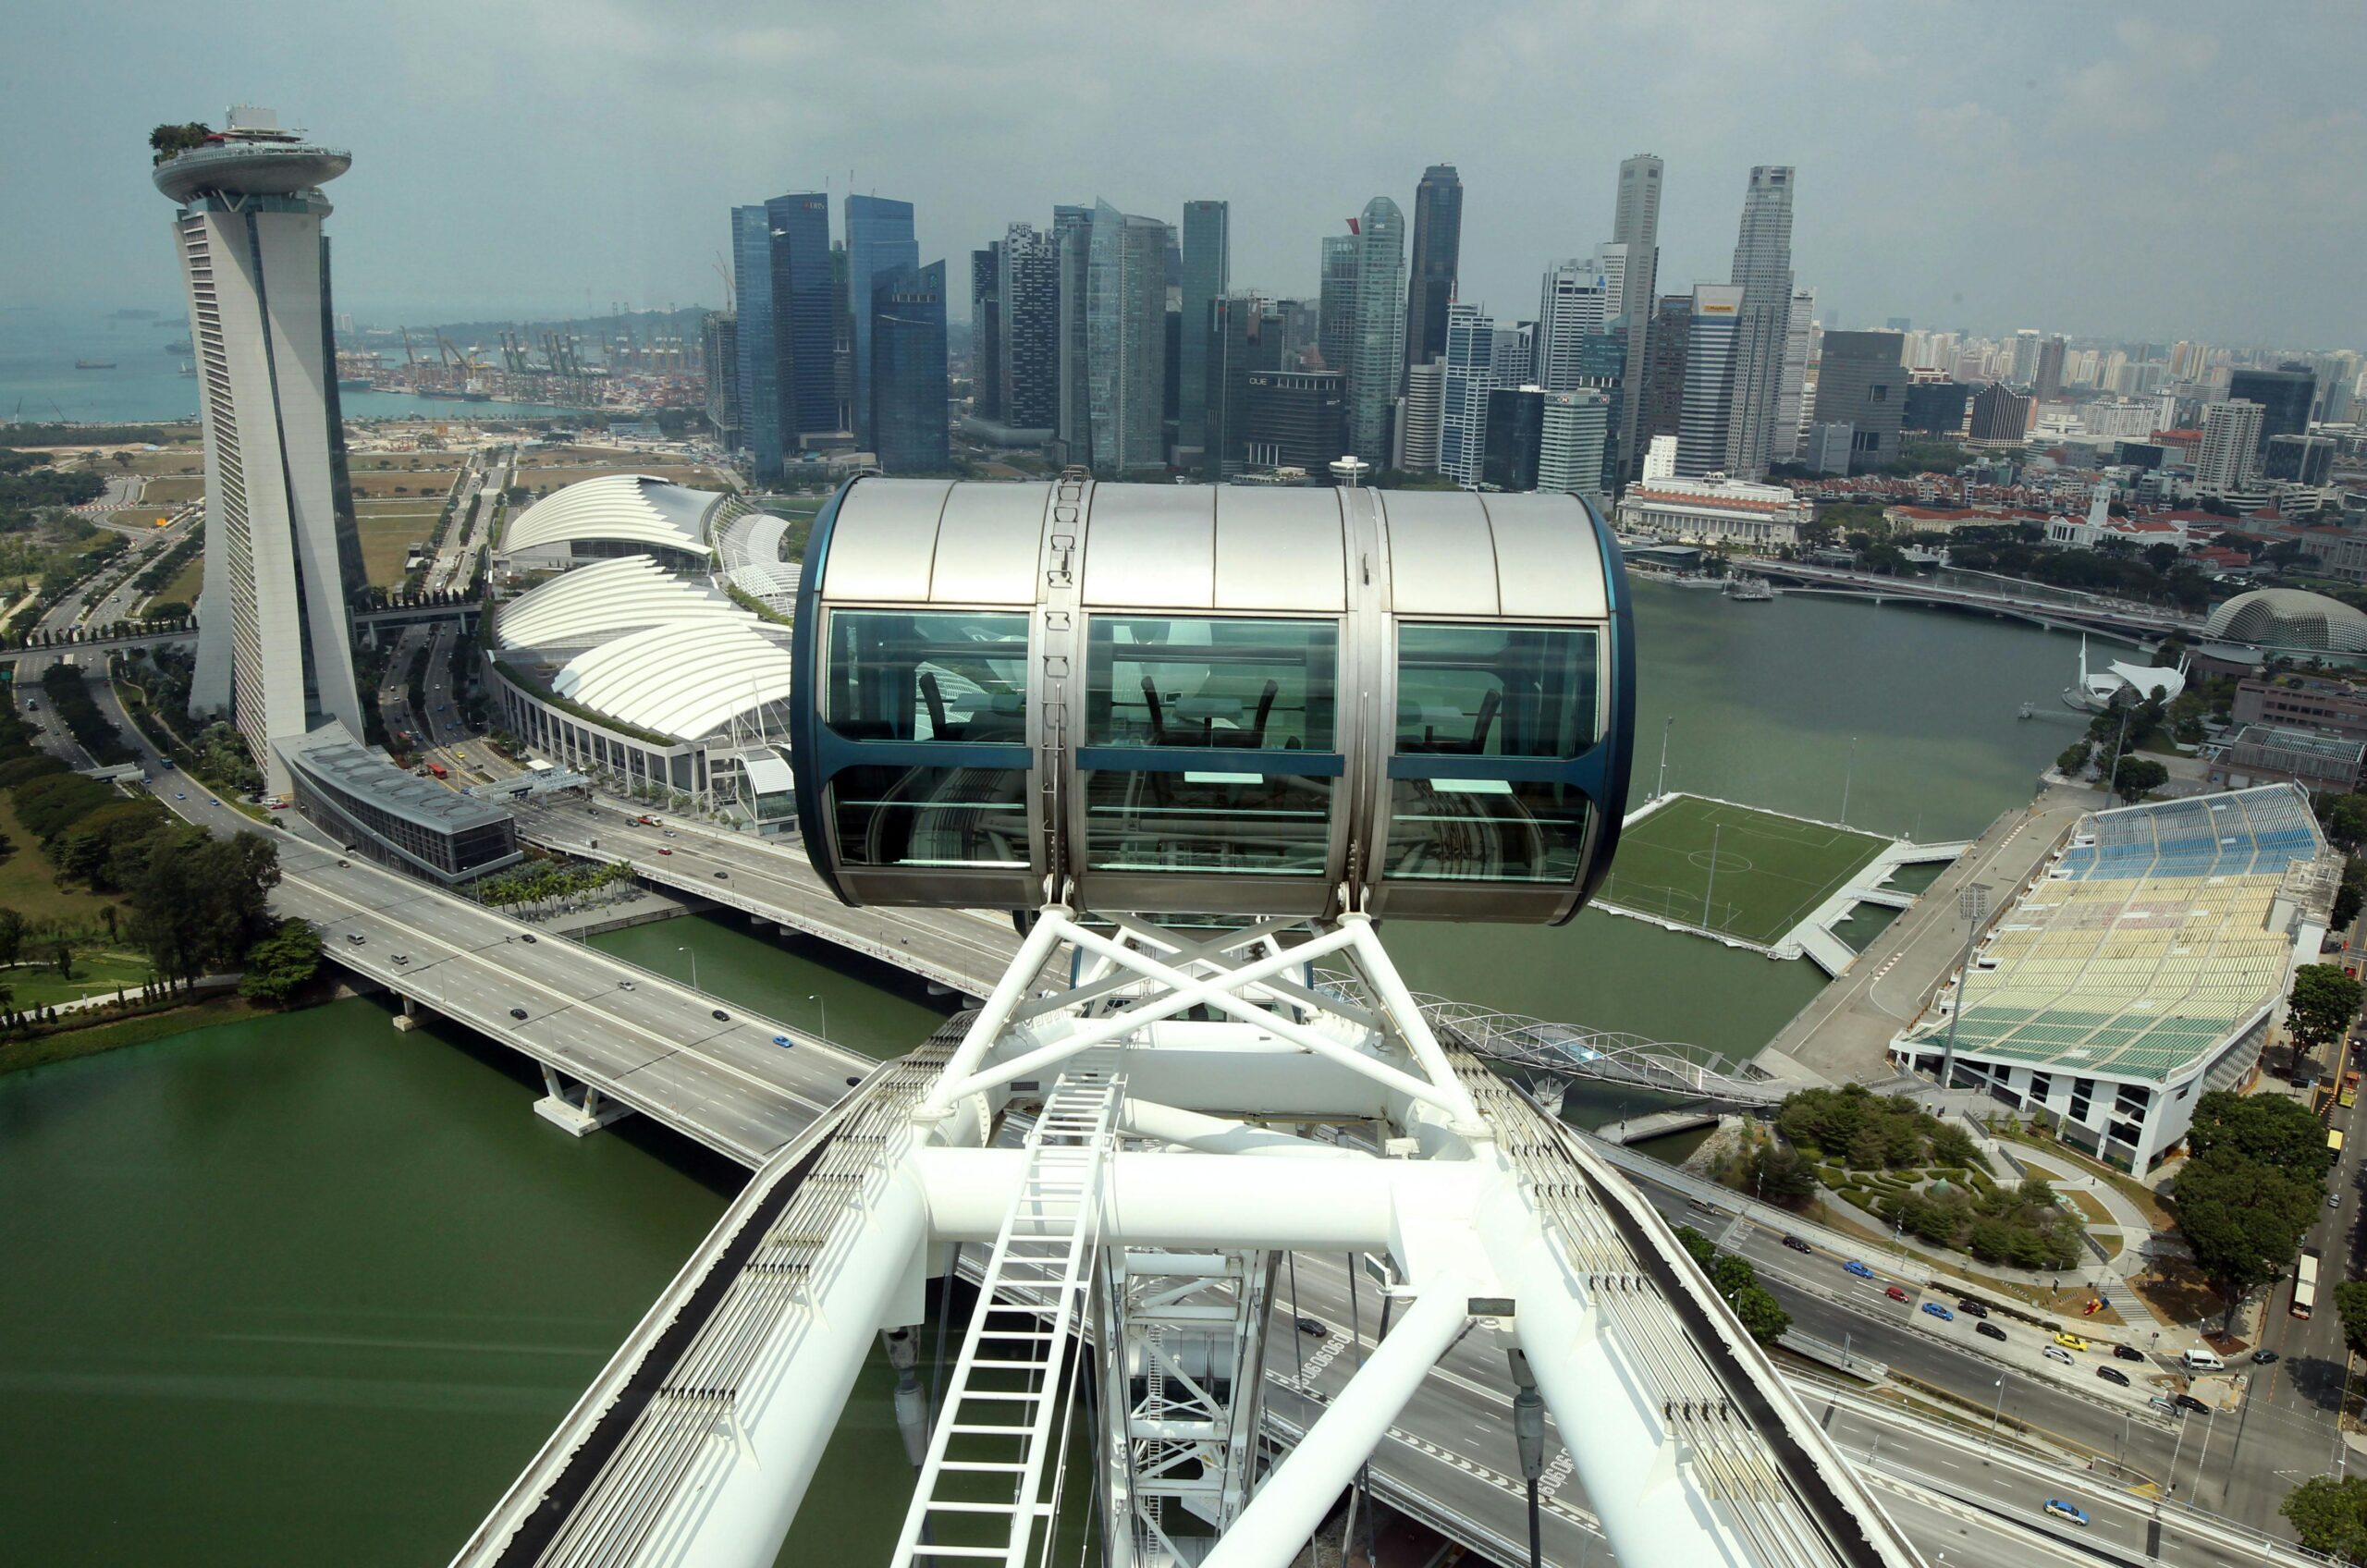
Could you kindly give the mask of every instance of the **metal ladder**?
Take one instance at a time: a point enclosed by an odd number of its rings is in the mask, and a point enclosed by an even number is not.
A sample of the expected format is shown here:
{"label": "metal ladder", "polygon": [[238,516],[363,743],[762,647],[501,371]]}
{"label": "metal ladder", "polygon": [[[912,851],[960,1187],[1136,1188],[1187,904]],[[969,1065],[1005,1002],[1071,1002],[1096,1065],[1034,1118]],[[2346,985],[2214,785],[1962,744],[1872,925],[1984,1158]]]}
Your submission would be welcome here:
{"label": "metal ladder", "polygon": [[[1043,1498],[1047,1464],[1057,1472],[1054,1425],[1068,1389],[1064,1376],[1085,1322],[1098,1239],[1101,1182],[1124,1089],[1113,1051],[1087,1051],[1067,1063],[1027,1140],[1021,1182],[998,1236],[892,1561],[897,1566],[951,1560],[1000,1561],[1013,1568],[1024,1562],[1039,1520],[1049,1529],[1054,1505]],[[982,1500],[975,1494],[994,1476],[1008,1480],[1009,1493]]]}

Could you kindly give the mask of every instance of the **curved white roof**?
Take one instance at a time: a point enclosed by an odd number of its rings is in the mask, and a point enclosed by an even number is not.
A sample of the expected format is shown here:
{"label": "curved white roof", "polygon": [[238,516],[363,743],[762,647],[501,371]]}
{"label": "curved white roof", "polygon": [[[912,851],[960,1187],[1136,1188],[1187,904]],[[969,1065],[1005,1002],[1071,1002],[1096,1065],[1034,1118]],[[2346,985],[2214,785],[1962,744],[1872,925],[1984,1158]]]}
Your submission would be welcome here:
{"label": "curved white roof", "polygon": [[2136,692],[2140,698],[2157,698],[2165,704],[2174,701],[2185,691],[2186,674],[2182,669],[2168,667],[2140,666],[2115,660],[2102,671],[2089,672],[2083,683],[2091,696],[2107,702],[2124,688]]}
{"label": "curved white roof", "polygon": [[707,519],[720,494],[688,488],[651,475],[616,473],[569,484],[528,508],[509,522],[501,548],[507,552],[566,545],[581,540],[599,540],[704,554],[707,548]]}
{"label": "curved white roof", "polygon": [[736,519],[725,530],[719,542],[724,565],[729,569],[750,565],[773,566],[784,561],[783,546],[790,521],[775,514],[757,512]]}
{"label": "curved white roof", "polygon": [[502,607],[497,619],[499,646],[509,649],[601,641],[629,631],[693,620],[745,618],[727,599],[703,585],[670,574],[646,556],[626,556],[585,566],[546,582]]}
{"label": "curved white roof", "polygon": [[560,694],[633,727],[692,741],[711,733],[737,715],[771,703],[789,700],[792,660],[787,649],[753,630],[754,619],[735,610],[730,616],[653,627],[614,640],[575,656],[554,679],[553,687]]}
{"label": "curved white roof", "polygon": [[2318,594],[2296,589],[2261,589],[2239,594],[2216,607],[2210,615],[2205,631],[2209,637],[2265,646],[2351,653],[2367,652],[2367,615],[2340,601]]}

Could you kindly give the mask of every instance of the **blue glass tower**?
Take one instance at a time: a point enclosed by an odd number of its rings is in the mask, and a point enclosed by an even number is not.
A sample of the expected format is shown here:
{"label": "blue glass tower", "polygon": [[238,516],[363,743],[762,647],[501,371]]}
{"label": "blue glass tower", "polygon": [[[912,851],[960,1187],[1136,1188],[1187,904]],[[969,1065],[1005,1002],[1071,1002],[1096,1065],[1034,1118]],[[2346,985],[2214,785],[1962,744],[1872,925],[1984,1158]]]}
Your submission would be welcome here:
{"label": "blue glass tower", "polygon": [[731,245],[738,317],[734,373],[744,442],[750,453],[753,474],[761,481],[779,477],[783,462],[781,401],[777,372],[771,263],[770,222],[766,206],[751,205],[731,208]]}
{"label": "blue glass tower", "polygon": [[875,276],[871,286],[867,336],[873,354],[869,419],[874,448],[883,470],[890,475],[941,472],[950,468],[948,360],[944,262],[940,261],[921,268],[904,267]]}
{"label": "blue glass tower", "polygon": [[774,331],[772,338],[779,391],[781,440],[784,452],[801,450],[811,435],[838,430],[832,315],[833,285],[827,193],[811,192],[773,198],[764,206],[770,225],[770,270]]}
{"label": "blue glass tower", "polygon": [[873,352],[869,308],[876,279],[883,275],[919,268],[912,203],[904,201],[852,194],[844,202],[851,298],[857,303],[853,314],[852,392],[858,442],[877,447],[877,438],[869,422],[875,400],[871,392]]}

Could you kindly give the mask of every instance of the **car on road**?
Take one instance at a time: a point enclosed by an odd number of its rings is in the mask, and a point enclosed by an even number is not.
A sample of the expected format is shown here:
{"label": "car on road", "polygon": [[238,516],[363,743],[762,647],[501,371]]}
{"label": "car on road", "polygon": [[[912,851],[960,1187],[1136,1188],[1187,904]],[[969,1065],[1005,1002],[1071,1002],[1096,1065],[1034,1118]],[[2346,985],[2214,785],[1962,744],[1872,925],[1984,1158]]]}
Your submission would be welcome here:
{"label": "car on road", "polygon": [[179,801],[184,801],[188,798],[184,791],[177,791],[174,798]]}
{"label": "car on road", "polygon": [[2066,1365],[2073,1365],[2073,1356],[2060,1345],[2050,1344],[2043,1347],[2043,1353],[2048,1359]]}
{"label": "car on road", "polygon": [[535,944],[538,940],[537,937],[531,933],[521,934],[520,939],[524,943],[530,945]]}
{"label": "car on road", "polygon": [[2190,1394],[2181,1392],[2174,1396],[2172,1402],[2175,1407],[2179,1410],[2196,1413],[2207,1413],[2212,1407]]}
{"label": "car on road", "polygon": [[2108,1364],[2100,1364],[2095,1369],[2096,1376],[2102,1379],[2124,1387],[2130,1386],[2127,1374]]}
{"label": "car on road", "polygon": [[2055,1499],[2049,1499],[2044,1501],[2042,1511],[2046,1515],[2085,1527],[2091,1524],[2090,1516],[2082,1510],[2066,1501]]}
{"label": "car on road", "polygon": [[2149,1400],[2150,1406],[2159,1411],[2168,1414],[2177,1414],[2178,1407],[2170,1398],[2155,1395]]}
{"label": "car on road", "polygon": [[1318,1338],[1329,1338],[1331,1331],[1329,1327],[1319,1319],[1311,1317],[1302,1316],[1295,1318],[1295,1326],[1299,1332]]}
{"label": "car on road", "polygon": [[1923,1313],[1946,1321],[1953,1321],[1956,1316],[1948,1307],[1937,1302],[1925,1302],[1920,1308]]}
{"label": "car on road", "polygon": [[717,879],[728,879],[728,873],[722,870],[716,870],[712,876]]}
{"label": "car on road", "polygon": [[730,1022],[730,1016],[726,1011],[721,1009],[714,1009],[711,1015],[717,1021]]}
{"label": "car on road", "polygon": [[1956,1311],[1974,1318],[1985,1318],[1989,1317],[1989,1309],[1984,1304],[1969,1299],[1960,1299],[1956,1305]]}
{"label": "car on road", "polygon": [[2330,1208],[2338,1208],[2340,1205],[2340,1196],[2338,1193],[2329,1193],[2326,1199],[2326,1207]]}
{"label": "car on road", "polygon": [[2055,1344],[2069,1350],[2084,1352],[2091,1348],[2090,1342],[2082,1337],[2066,1330],[2057,1330],[2053,1337]]}
{"label": "car on road", "polygon": [[409,955],[404,953],[398,953],[393,955],[392,962],[399,966],[408,964],[410,961]]}
{"label": "car on road", "polygon": [[1981,1336],[2002,1341],[2009,1338],[2003,1329],[1994,1324],[1984,1320],[1977,1322],[1975,1326],[1976,1332]]}
{"label": "car on road", "polygon": [[357,932],[349,932],[346,938],[350,944],[359,945],[364,943],[365,939],[363,934]]}
{"label": "car on road", "polygon": [[516,1020],[524,1021],[529,1017],[527,1011],[521,1007],[513,1007],[509,1010],[509,1016]]}
{"label": "car on road", "polygon": [[1874,1272],[1859,1260],[1851,1259],[1845,1262],[1842,1266],[1846,1271],[1858,1278],[1870,1280],[1874,1279]]}
{"label": "car on road", "polygon": [[771,1044],[786,1048],[793,1047],[794,1042],[791,1038],[784,1035],[777,1035],[771,1037]]}
{"label": "car on road", "polygon": [[2255,1365],[2273,1365],[2279,1361],[2280,1354],[2273,1349],[2262,1348],[2251,1354],[2250,1360]]}
{"label": "car on road", "polygon": [[337,867],[342,868],[350,868],[350,860],[339,858],[337,863]]}
{"label": "car on road", "polygon": [[670,848],[660,846],[657,852],[661,855],[669,856],[674,852]]}
{"label": "car on road", "polygon": [[1783,1244],[1789,1249],[1805,1254],[1812,1251],[1811,1245],[1805,1239],[1794,1234],[1785,1234],[1782,1239]]}
{"label": "car on road", "polygon": [[1899,1285],[1892,1284],[1885,1287],[1885,1293],[1891,1300],[1905,1304],[1909,1298],[1907,1292]]}
{"label": "car on road", "polygon": [[2113,1355],[2118,1359],[2141,1362],[2146,1359],[2144,1354],[2134,1347],[2127,1344],[2117,1344],[2113,1347]]}
{"label": "car on road", "polygon": [[636,983],[631,979],[619,979],[618,987],[626,991],[632,991],[637,989]]}

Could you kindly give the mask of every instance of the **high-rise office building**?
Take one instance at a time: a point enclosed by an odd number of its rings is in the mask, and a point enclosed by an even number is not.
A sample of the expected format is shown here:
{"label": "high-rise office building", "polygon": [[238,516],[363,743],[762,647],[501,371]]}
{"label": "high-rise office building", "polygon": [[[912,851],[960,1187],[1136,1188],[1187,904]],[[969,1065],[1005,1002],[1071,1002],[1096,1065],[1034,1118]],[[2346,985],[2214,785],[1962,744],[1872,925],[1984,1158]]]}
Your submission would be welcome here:
{"label": "high-rise office building", "polygon": [[[784,455],[810,447],[816,438],[842,429],[835,374],[833,273],[827,193],[812,192],[777,197],[764,203],[768,224],[772,338],[781,448]],[[867,285],[857,295],[867,298]]]}
{"label": "high-rise office building", "polygon": [[1477,486],[1482,479],[1490,392],[1495,387],[1493,349],[1495,325],[1479,305],[1456,300],[1448,306],[1442,376],[1437,471],[1467,487]]}
{"label": "high-rise office building", "polygon": [[2194,488],[2204,496],[2219,496],[2249,489],[2257,471],[2256,459],[2265,411],[2262,405],[2251,401],[2232,399],[2210,403],[2203,410],[2202,435],[2195,463]]}
{"label": "high-rise office building", "polygon": [[1056,293],[1057,393],[1055,428],[1055,457],[1064,464],[1091,467],[1093,463],[1087,315],[1092,208],[1061,204],[1054,209],[1052,241],[1056,257]]}
{"label": "high-rise office building", "polygon": [[1533,386],[1490,388],[1487,394],[1480,483],[1492,489],[1507,492],[1527,492],[1538,489],[1546,392]]}
{"label": "high-rise office building", "polygon": [[1810,361],[1814,326],[1816,290],[1812,288],[1796,288],[1792,293],[1771,453],[1772,461],[1796,461],[1799,441],[1805,430],[1807,409],[1807,369]]}
{"label": "high-rise office building", "polygon": [[1850,429],[1848,472],[1867,472],[1898,460],[1908,372],[1901,365],[1901,334],[1885,331],[1829,331],[1824,334],[1815,400],[1815,418],[1818,424],[1846,423]]}
{"label": "high-rise office building", "polygon": [[858,446],[871,446],[874,437],[867,419],[874,403],[870,390],[872,358],[868,301],[872,297],[875,280],[883,274],[920,267],[911,202],[865,195],[849,195],[843,203],[850,288],[858,307],[854,315],[852,350],[852,393]]}
{"label": "high-rise office building", "polygon": [[1536,488],[1542,491],[1577,494],[1602,507],[1614,477],[1607,471],[1613,466],[1610,427],[1615,406],[1610,394],[1591,388],[1543,393]]}
{"label": "high-rise office building", "polygon": [[731,312],[707,312],[702,321],[702,349],[705,370],[707,423],[718,446],[728,452],[739,449],[742,443],[738,380],[737,316]]}
{"label": "high-rise office building", "polygon": [[1547,390],[1569,390],[1584,385],[1580,365],[1581,346],[1586,338],[1600,334],[1617,314],[1609,279],[1597,258],[1570,260],[1554,263],[1543,276],[1535,336],[1534,379]]}
{"label": "high-rise office building", "polygon": [[782,400],[778,376],[772,284],[770,223],[766,208],[759,204],[730,208],[731,250],[738,318],[735,377],[743,447],[748,451],[753,476],[761,484],[779,477],[784,459]]}
{"label": "high-rise office building", "polygon": [[1358,249],[1352,224],[1350,233],[1323,237],[1321,251],[1318,347],[1325,367],[1346,374],[1353,359],[1355,330]]}
{"label": "high-rise office building", "polygon": [[1682,428],[1686,367],[1689,352],[1689,333],[1693,309],[1691,294],[1662,296],[1655,307],[1648,345],[1649,361],[1642,378],[1648,383],[1648,395],[1640,409],[1643,439],[1648,450],[1650,439],[1657,436],[1678,437]]}
{"label": "high-rise office building", "polygon": [[1464,191],[1455,167],[1447,164],[1428,167],[1417,187],[1412,235],[1413,249],[1406,314],[1405,349],[1408,363],[1423,362],[1444,352],[1446,306],[1457,296],[1460,234]]}
{"label": "high-rise office building", "polygon": [[1392,200],[1382,195],[1366,204],[1355,236],[1356,254],[1355,320],[1347,385],[1347,426],[1350,453],[1376,465],[1390,456],[1389,424],[1404,366],[1406,275],[1404,223],[1402,211]]}
{"label": "high-rise office building", "polygon": [[[1659,311],[1657,290],[1657,228],[1663,169],[1662,161],[1655,155],[1638,154],[1624,160],[1620,167],[1613,239],[1625,248],[1622,295],[1626,369],[1613,432],[1625,475],[1637,474],[1648,431],[1647,402],[1654,395],[1650,378],[1662,361],[1650,351],[1650,335],[1665,319]],[[1680,345],[1675,362],[1681,366],[1684,355]]]}
{"label": "high-rise office building", "polygon": [[1535,323],[1517,323],[1508,326],[1499,325],[1494,329],[1490,364],[1494,385],[1517,386],[1533,382],[1536,361]]}
{"label": "high-rise office building", "polygon": [[2267,438],[2267,453],[2260,476],[2268,481],[2300,484],[2314,488],[2328,484],[2336,443],[2331,436],[2282,434]]}
{"label": "high-rise office building", "polygon": [[831,347],[833,416],[828,428],[832,433],[853,430],[853,323],[854,304],[851,284],[851,267],[843,241],[834,242],[830,253],[831,300]]}
{"label": "high-rise office building", "polygon": [[2005,379],[2015,387],[2026,390],[2032,388],[2036,385],[2038,361],[2043,337],[2037,329],[2017,329],[2011,346],[2011,357]]}
{"label": "high-rise office building", "polygon": [[[1212,326],[1210,302],[1229,290],[1229,202],[1202,199],[1184,202],[1182,239],[1181,324],[1177,407],[1179,463],[1189,472],[1199,457],[1210,396],[1208,367]],[[1205,475],[1212,481],[1218,474],[1212,461]]]}
{"label": "high-rise office building", "polygon": [[1059,403],[1059,255],[1051,236],[1025,224],[1012,224],[999,246],[1000,278],[998,288],[1001,339],[997,355],[1001,385],[999,399],[1004,423],[1016,430],[1051,430],[1057,423]]}
{"label": "high-rise office building", "polygon": [[1995,448],[2019,447],[2025,441],[2030,429],[2033,399],[1994,381],[1973,394],[1968,413],[1967,440],[1972,446]]}
{"label": "high-rise office building", "polygon": [[1251,373],[1282,369],[1282,325],[1281,315],[1255,292],[1223,293],[1209,301],[1204,361],[1206,385],[1202,428],[1187,444],[1201,455],[1207,479],[1215,484],[1239,476],[1248,463]]}
{"label": "high-rise office building", "polygon": [[1795,171],[1787,166],[1761,165],[1751,170],[1734,258],[1731,284],[1743,289],[1734,341],[1731,415],[1727,423],[1726,470],[1734,478],[1755,481],[1764,476],[1773,446],[1784,356],[1794,283],[1790,253]]}
{"label": "high-rise office building", "polygon": [[1246,377],[1248,402],[1245,462],[1253,472],[1295,467],[1320,480],[1328,481],[1330,465],[1344,448],[1343,376],[1340,373],[1287,368],[1251,371]]}
{"label": "high-rise office building", "polygon": [[202,619],[189,707],[193,717],[227,710],[273,796],[286,796],[291,781],[273,742],[303,735],[322,718],[336,717],[359,736],[364,728],[352,660],[348,596],[364,585],[337,393],[325,184],[350,167],[350,155],[281,131],[269,110],[232,108],[217,141],[159,161],[153,182],[178,208],[174,224],[197,367],[206,504]]}
{"label": "high-rise office building", "polygon": [[2230,372],[2227,398],[2256,403],[2263,411],[2254,454],[2264,457],[2268,440],[2275,435],[2306,434],[2315,392],[2315,377],[2308,364],[2297,361],[2284,361],[2277,369],[2237,368]]}
{"label": "high-rise office building", "polygon": [[1726,469],[1735,447],[1734,426],[1739,418],[1738,341],[1747,289],[1735,285],[1698,285],[1693,292],[1686,333],[1686,345],[1677,462],[1678,476],[1692,479]]}
{"label": "high-rise office building", "polygon": [[1104,201],[1093,207],[1089,227],[1085,309],[1087,382],[1092,467],[1110,475],[1163,468],[1167,353],[1167,257],[1171,227],[1150,217],[1124,214]]}
{"label": "high-rise office building", "polygon": [[1002,400],[1004,382],[1000,361],[1003,346],[1000,291],[1002,272],[1001,241],[992,241],[986,248],[971,252],[972,408],[979,418],[1000,422],[1003,419]]}
{"label": "high-rise office building", "polygon": [[1393,441],[1392,466],[1408,473],[1427,473],[1438,471],[1445,367],[1442,356],[1407,367],[1406,390],[1403,397]]}
{"label": "high-rise office building", "polygon": [[2033,386],[2037,398],[2042,403],[2057,400],[2061,396],[2067,343],[2062,337],[2050,335],[2042,339],[2039,349],[2033,376]]}
{"label": "high-rise office building", "polygon": [[949,392],[945,263],[940,260],[920,268],[908,267],[873,275],[869,302],[871,370],[868,380],[873,404],[867,423],[880,467],[889,474],[938,473],[949,470]]}

